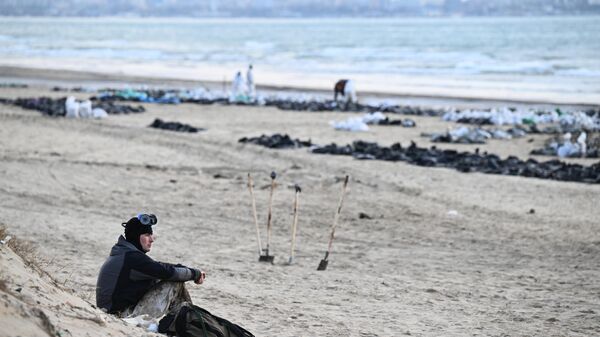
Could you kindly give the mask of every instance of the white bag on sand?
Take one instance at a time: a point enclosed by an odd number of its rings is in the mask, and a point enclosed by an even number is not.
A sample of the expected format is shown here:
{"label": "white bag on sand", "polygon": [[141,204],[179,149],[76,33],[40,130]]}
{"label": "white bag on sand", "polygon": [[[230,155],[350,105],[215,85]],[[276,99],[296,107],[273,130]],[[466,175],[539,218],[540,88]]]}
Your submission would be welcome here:
{"label": "white bag on sand", "polygon": [[79,117],[84,118],[90,118],[93,116],[92,113],[92,104],[90,100],[85,100],[79,104]]}
{"label": "white bag on sand", "polygon": [[130,325],[144,328],[148,331],[155,332],[157,332],[158,323],[158,319],[156,319],[144,314],[145,315],[138,315],[140,316],[122,318],[123,320],[124,321]]}
{"label": "white bag on sand", "polygon": [[330,125],[336,130],[355,131],[368,131],[369,129],[367,125],[363,120],[362,117],[352,117],[344,121],[337,122],[333,121],[330,121]]}
{"label": "white bag on sand", "polygon": [[586,132],[582,132],[578,138],[577,139],[577,143],[579,144],[582,156],[586,156],[587,149],[587,145],[586,142],[587,136]]}
{"label": "white bag on sand", "polygon": [[108,117],[108,113],[103,109],[99,108],[94,108],[92,111],[92,117],[97,119],[104,118]]}
{"label": "white bag on sand", "polygon": [[65,117],[70,118],[78,118],[79,116],[79,104],[75,99],[75,97],[71,96],[69,96],[66,101],[65,104],[66,113]]}
{"label": "white bag on sand", "polygon": [[378,112],[369,113],[365,115],[362,117],[362,121],[367,124],[378,124],[380,121],[385,120],[386,117],[381,112],[377,111]]}
{"label": "white bag on sand", "polygon": [[557,155],[562,158],[567,157],[571,157],[578,156],[580,153],[580,149],[578,145],[573,143],[569,141],[567,141],[559,147],[557,151]]}

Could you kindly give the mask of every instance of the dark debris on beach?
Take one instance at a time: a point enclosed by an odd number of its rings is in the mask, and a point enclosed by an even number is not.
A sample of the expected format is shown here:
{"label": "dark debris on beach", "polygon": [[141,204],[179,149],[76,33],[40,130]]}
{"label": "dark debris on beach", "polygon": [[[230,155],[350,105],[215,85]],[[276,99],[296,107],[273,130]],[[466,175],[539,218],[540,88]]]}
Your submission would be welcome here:
{"label": "dark debris on beach", "polygon": [[396,119],[390,120],[387,116],[386,118],[377,122],[376,125],[387,126],[400,126],[409,128],[416,127],[416,122],[413,120],[408,118],[404,119]]}
{"label": "dark debris on beach", "polygon": [[306,101],[296,101],[287,99],[266,99],[265,106],[274,106],[282,110],[302,111],[313,112],[347,112],[368,113],[377,112],[398,114],[424,116],[440,116],[445,112],[440,109],[425,108],[409,106],[387,105],[388,104],[374,105],[366,105],[358,103],[342,103],[330,100],[324,101],[316,101],[312,100]]}
{"label": "dark debris on beach", "polygon": [[269,136],[263,134],[259,137],[252,137],[250,138],[244,137],[238,140],[238,142],[243,143],[249,143],[264,146],[269,148],[278,149],[296,148],[309,147],[313,145],[310,140],[306,141],[302,141],[298,139],[292,139],[286,134],[282,135],[280,134],[276,134]]}
{"label": "dark debris on beach", "polygon": [[[427,148],[418,147],[413,141],[408,147],[403,147],[399,142],[388,147],[380,146],[374,142],[356,141],[351,144],[339,146],[334,143],[323,146],[312,146],[311,153],[353,156],[355,159],[368,160],[402,161],[419,166],[453,168],[461,172],[477,172],[489,174],[509,175],[566,181],[589,183],[596,184],[600,183],[600,162],[587,166],[566,163],[558,160],[552,160],[544,162],[539,162],[534,159],[522,160],[514,156],[503,159],[496,155],[485,152],[481,154],[478,149],[475,153],[467,152],[461,152],[454,150],[442,150],[435,147]],[[281,138],[292,139],[287,135],[276,134],[272,136],[260,136],[261,141],[252,143],[264,146],[273,147],[269,144],[277,144]]]}
{"label": "dark debris on beach", "polygon": [[[350,103],[338,102],[331,100],[320,101],[314,100],[301,100],[274,98],[266,98],[260,105],[273,106],[282,110],[314,112],[347,112],[370,113],[378,111],[384,113],[389,113],[409,115],[430,116],[439,116],[443,114],[445,110],[410,106],[402,106],[385,104],[375,105],[366,105],[358,103]],[[182,96],[180,91],[174,90],[150,90],[120,91],[112,89],[106,89],[101,91],[100,95],[92,97],[92,100],[105,101],[130,101],[172,104],[187,103],[209,105],[213,104],[234,105],[257,106],[259,102],[253,101],[244,102],[238,101],[231,102],[227,98],[223,97],[207,98],[187,98]]]}
{"label": "dark debris on beach", "polygon": [[165,122],[158,118],[157,117],[149,127],[167,130],[181,132],[196,133],[200,131],[204,131],[207,129],[195,127],[190,125],[178,122]]}
{"label": "dark debris on beach", "polygon": [[[38,98],[28,98],[6,99],[0,99],[0,103],[18,106],[30,110],[36,110],[47,116],[60,117],[64,117],[66,114],[66,97],[56,99],[48,97],[40,97]],[[124,114],[145,112],[145,108],[142,106],[135,106],[119,104],[116,104],[112,102],[92,102],[92,109],[99,108],[104,110],[109,114]]]}

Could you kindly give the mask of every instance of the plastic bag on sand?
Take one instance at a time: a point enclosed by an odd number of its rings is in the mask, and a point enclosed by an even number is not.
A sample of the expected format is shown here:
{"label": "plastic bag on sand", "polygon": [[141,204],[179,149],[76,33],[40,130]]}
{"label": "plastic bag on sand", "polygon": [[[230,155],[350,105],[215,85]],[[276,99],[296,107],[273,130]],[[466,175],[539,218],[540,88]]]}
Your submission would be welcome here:
{"label": "plastic bag on sand", "polygon": [[569,132],[563,135],[564,143],[558,147],[557,151],[557,155],[560,157],[570,157],[579,155],[580,149],[578,145],[571,142],[572,135]]}
{"label": "plastic bag on sand", "polygon": [[94,108],[92,111],[92,117],[97,119],[104,118],[108,117],[108,113],[103,109],[99,108]]}
{"label": "plastic bag on sand", "polygon": [[65,102],[66,115],[64,115],[68,118],[78,118],[79,116],[79,104],[75,99],[75,97],[71,96],[69,96]]}
{"label": "plastic bag on sand", "polygon": [[587,149],[587,142],[586,144],[587,134],[584,132],[582,132],[579,137],[578,136],[577,142],[579,145],[581,150],[581,154],[584,156],[586,155]]}
{"label": "plastic bag on sand", "polygon": [[88,118],[92,117],[92,104],[90,100],[87,100],[80,103],[79,104],[79,117],[84,118]]}
{"label": "plastic bag on sand", "polygon": [[557,155],[562,158],[567,157],[571,157],[578,156],[580,152],[580,149],[578,145],[573,143],[569,141],[567,141],[559,147],[557,151]]}
{"label": "plastic bag on sand", "polygon": [[330,125],[336,130],[355,131],[368,131],[369,129],[367,125],[363,120],[362,117],[353,117],[343,121],[338,122],[330,121]]}
{"label": "plastic bag on sand", "polygon": [[369,129],[367,124],[378,124],[381,120],[385,120],[385,115],[380,112],[375,112],[366,114],[361,117],[351,117],[344,121],[340,121],[338,122],[334,121],[330,121],[330,125],[334,128],[338,130],[353,131],[368,131]]}
{"label": "plastic bag on sand", "polygon": [[362,121],[367,124],[378,124],[380,120],[385,120],[386,117],[381,112],[377,111],[377,112],[370,113],[365,115],[362,117]]}
{"label": "plastic bag on sand", "polygon": [[127,323],[133,326],[142,327],[149,331],[153,332],[157,332],[158,330],[158,319],[154,319],[149,316],[144,314],[145,315],[138,315],[140,316],[121,318]]}

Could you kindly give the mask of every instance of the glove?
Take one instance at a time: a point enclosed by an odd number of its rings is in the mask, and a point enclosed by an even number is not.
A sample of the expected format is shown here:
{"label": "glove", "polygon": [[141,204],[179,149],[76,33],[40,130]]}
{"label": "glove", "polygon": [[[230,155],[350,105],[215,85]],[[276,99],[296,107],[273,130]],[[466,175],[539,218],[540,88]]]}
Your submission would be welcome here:
{"label": "glove", "polygon": [[192,280],[196,283],[202,283],[203,280],[205,276],[205,273],[199,269],[189,268],[191,270],[192,274]]}

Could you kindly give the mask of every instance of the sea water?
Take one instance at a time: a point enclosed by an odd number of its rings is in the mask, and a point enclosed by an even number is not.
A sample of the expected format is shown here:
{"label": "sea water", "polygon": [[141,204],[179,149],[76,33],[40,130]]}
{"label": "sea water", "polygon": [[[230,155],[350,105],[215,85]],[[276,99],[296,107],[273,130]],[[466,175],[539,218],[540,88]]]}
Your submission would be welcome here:
{"label": "sea water", "polygon": [[[468,93],[472,89],[495,91],[541,92],[580,96],[592,101],[600,96],[600,16],[580,16],[571,17],[378,18],[324,19],[242,19],[138,18],[24,18],[0,17],[0,65],[36,66],[88,70],[112,68],[126,74],[128,69],[143,72],[143,64],[153,76],[163,72],[182,77],[190,74],[184,69],[194,69],[198,71],[194,76],[211,80],[230,79],[237,70],[244,71],[247,64],[254,64],[257,83],[263,82],[273,85],[311,84],[302,82],[308,78],[313,82],[345,77],[361,78],[365,87],[385,89],[385,80],[391,92],[411,91],[406,80],[411,81],[417,93],[436,95],[435,91]],[[330,82],[315,87],[330,87]]]}

